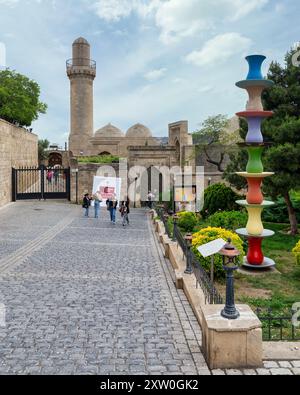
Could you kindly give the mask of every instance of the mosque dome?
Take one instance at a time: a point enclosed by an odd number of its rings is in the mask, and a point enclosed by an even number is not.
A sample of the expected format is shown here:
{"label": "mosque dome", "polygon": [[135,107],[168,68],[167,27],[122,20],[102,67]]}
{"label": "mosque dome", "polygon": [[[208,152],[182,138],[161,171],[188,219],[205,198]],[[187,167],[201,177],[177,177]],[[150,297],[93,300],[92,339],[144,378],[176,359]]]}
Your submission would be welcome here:
{"label": "mosque dome", "polygon": [[108,138],[117,138],[124,137],[124,135],[122,131],[116,127],[109,123],[109,124],[100,129],[96,131],[95,136],[95,137]]}
{"label": "mosque dome", "polygon": [[80,44],[84,44],[89,45],[89,43],[85,38],[81,37],[80,37],[74,41],[73,44],[73,45]]}
{"label": "mosque dome", "polygon": [[128,129],[126,136],[128,138],[151,138],[152,136],[150,129],[145,126],[141,124],[137,124]]}

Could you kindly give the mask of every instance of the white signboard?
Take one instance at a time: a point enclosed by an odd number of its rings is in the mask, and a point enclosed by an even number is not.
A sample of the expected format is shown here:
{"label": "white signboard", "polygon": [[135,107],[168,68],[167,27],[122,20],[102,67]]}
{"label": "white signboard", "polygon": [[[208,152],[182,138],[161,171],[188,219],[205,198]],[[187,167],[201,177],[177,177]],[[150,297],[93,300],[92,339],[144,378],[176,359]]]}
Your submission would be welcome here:
{"label": "white signboard", "polygon": [[119,178],[105,177],[96,176],[94,179],[93,190],[93,194],[94,194],[98,193],[102,198],[102,202],[101,206],[106,208],[106,201],[114,197],[120,202],[121,194],[121,179]]}
{"label": "white signboard", "polygon": [[220,252],[222,249],[227,243],[227,242],[222,239],[218,239],[213,241],[199,247],[198,246],[198,250],[203,257],[206,258],[210,256],[214,255]]}

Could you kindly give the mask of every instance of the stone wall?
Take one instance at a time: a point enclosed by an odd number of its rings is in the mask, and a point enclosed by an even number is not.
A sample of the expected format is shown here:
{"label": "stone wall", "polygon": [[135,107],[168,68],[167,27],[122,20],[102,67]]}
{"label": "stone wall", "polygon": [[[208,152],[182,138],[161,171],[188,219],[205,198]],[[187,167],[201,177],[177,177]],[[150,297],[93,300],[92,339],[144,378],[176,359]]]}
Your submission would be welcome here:
{"label": "stone wall", "polygon": [[11,202],[11,189],[12,167],[37,166],[38,164],[38,136],[29,132],[22,128],[17,127],[5,121],[0,119],[0,207],[10,202]]}
{"label": "stone wall", "polygon": [[104,170],[103,174],[99,174],[99,168],[104,168],[104,165],[97,164],[93,164],[79,163],[73,159],[71,161],[71,201],[76,204],[77,197],[79,202],[82,201],[83,197],[86,193],[93,193],[93,182],[95,176],[100,175],[111,177],[119,177],[119,164],[109,164],[106,166],[112,167],[115,171],[115,175],[108,172]]}

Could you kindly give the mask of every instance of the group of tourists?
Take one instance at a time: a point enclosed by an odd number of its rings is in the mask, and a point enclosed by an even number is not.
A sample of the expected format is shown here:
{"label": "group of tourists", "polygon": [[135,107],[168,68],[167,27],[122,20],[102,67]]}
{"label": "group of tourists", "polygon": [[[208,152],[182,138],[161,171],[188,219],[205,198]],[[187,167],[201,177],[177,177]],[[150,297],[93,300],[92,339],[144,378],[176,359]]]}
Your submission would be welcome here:
{"label": "group of tourists", "polygon": [[57,168],[51,168],[47,170],[46,177],[49,184],[52,184],[53,180],[54,180],[55,183],[58,183],[59,178],[60,174],[60,170]]}
{"label": "group of tourists", "polygon": [[[116,225],[116,221],[118,208],[122,219],[122,224],[124,227],[129,224],[130,204],[129,200],[121,202],[120,206],[115,194],[112,197],[106,200],[106,204],[107,210],[110,215],[110,220],[113,225]],[[88,218],[90,214],[90,208],[93,202],[94,208],[94,213],[95,219],[99,219],[101,205],[103,201],[102,196],[98,193],[93,195],[87,194],[85,195],[83,200],[84,216]]]}

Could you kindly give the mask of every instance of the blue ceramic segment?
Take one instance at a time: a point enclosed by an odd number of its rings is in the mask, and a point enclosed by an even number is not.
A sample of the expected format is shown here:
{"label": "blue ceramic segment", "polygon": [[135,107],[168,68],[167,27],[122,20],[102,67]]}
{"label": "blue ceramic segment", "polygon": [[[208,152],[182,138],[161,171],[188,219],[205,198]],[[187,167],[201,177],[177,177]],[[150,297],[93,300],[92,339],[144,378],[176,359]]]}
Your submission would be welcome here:
{"label": "blue ceramic segment", "polygon": [[249,117],[248,119],[247,117],[248,125],[248,133],[246,139],[246,143],[263,143],[264,141],[261,129],[262,118],[260,117]]}
{"label": "blue ceramic segment", "polygon": [[261,55],[253,55],[246,57],[247,62],[248,60],[249,66],[249,73],[247,77],[247,80],[260,80],[264,79],[262,72],[262,65],[266,58],[265,56]]}

